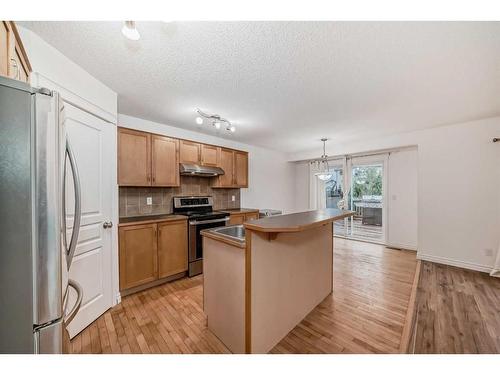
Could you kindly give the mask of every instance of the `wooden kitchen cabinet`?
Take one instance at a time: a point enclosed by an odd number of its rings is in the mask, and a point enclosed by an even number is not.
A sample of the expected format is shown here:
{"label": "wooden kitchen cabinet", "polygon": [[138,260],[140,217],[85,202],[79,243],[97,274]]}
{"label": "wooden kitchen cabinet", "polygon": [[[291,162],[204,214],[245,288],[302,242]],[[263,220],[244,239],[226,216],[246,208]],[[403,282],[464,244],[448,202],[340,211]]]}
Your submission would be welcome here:
{"label": "wooden kitchen cabinet", "polygon": [[244,223],[245,219],[245,214],[241,213],[234,213],[230,214],[230,219],[228,223],[228,225],[240,225]]}
{"label": "wooden kitchen cabinet", "polygon": [[224,170],[224,175],[218,176],[214,183],[214,187],[232,187],[234,184],[233,174],[234,162],[234,151],[229,149],[221,148],[219,154],[219,167]]}
{"label": "wooden kitchen cabinet", "polygon": [[118,184],[122,186],[151,186],[151,134],[124,128],[118,128]]}
{"label": "wooden kitchen cabinet", "polygon": [[259,212],[252,212],[250,213],[246,213],[245,216],[245,221],[247,221],[259,219]]}
{"label": "wooden kitchen cabinet", "polygon": [[118,184],[122,186],[180,186],[179,165],[179,140],[167,137],[120,127],[118,129]]}
{"label": "wooden kitchen cabinet", "polygon": [[212,178],[212,187],[221,188],[237,188],[248,187],[248,152],[240,151],[179,139],[149,133],[126,128],[118,127],[118,186],[180,186],[179,163],[201,164],[207,166],[217,166],[223,169],[225,174]]}
{"label": "wooden kitchen cabinet", "polygon": [[0,75],[19,80],[25,82],[29,82],[29,76],[31,72],[31,66],[14,22],[12,21],[0,21]]}
{"label": "wooden kitchen cabinet", "polygon": [[220,147],[210,145],[202,144],[201,145],[201,164],[207,166],[218,166],[219,164],[219,159]]}
{"label": "wooden kitchen cabinet", "polygon": [[188,250],[187,219],[150,222],[146,224],[136,223],[130,223],[119,226],[119,270],[120,290],[130,292],[131,287],[135,291],[149,287],[158,280],[187,271],[188,267]]}
{"label": "wooden kitchen cabinet", "polygon": [[212,187],[221,188],[229,188],[248,187],[248,153],[243,151],[238,151],[229,149],[221,148],[219,154],[219,166],[224,170],[225,174],[217,177]]}
{"label": "wooden kitchen cabinet", "polygon": [[256,212],[251,212],[243,213],[239,212],[233,213],[230,214],[230,219],[228,223],[228,225],[240,225],[247,221],[254,220],[259,218],[259,214],[258,211],[254,211]]}
{"label": "wooden kitchen cabinet", "polygon": [[179,142],[177,139],[156,135],[152,135],[151,140],[152,164],[151,168],[152,172],[152,186],[179,186],[180,182],[179,169]]}
{"label": "wooden kitchen cabinet", "polygon": [[158,277],[162,278],[174,275],[186,271],[188,268],[188,254],[187,243],[188,239],[187,230],[187,225],[185,220],[181,221],[175,221],[158,223],[158,258],[159,270]]}
{"label": "wooden kitchen cabinet", "polygon": [[180,162],[183,163],[197,164],[200,163],[200,144],[195,142],[184,140],[180,140]]}
{"label": "wooden kitchen cabinet", "polygon": [[239,151],[234,151],[234,185],[237,187],[248,187],[248,153]]}
{"label": "wooden kitchen cabinet", "polygon": [[122,227],[119,228],[119,246],[120,290],[129,289],[156,280],[158,275],[157,235],[157,224],[142,224]]}

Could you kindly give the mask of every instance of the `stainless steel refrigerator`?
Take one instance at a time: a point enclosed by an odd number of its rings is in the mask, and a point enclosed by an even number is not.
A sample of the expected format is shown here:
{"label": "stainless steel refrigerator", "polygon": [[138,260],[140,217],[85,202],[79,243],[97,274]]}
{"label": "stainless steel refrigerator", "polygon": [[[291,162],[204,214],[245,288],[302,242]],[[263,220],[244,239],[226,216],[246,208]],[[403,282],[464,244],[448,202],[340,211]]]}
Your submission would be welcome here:
{"label": "stainless steel refrigerator", "polygon": [[[75,282],[68,279],[68,272],[76,247],[80,225],[81,205],[80,185],[76,163],[64,129],[64,104],[57,93],[46,89],[35,89],[24,83],[0,77],[0,353],[62,353],[65,325],[76,315],[82,299],[82,288]],[[65,197],[66,169],[72,174],[75,196],[74,214],[66,216]],[[73,306],[67,306],[70,287],[74,288],[78,296]],[[66,226],[67,218],[73,225],[68,241]]]}

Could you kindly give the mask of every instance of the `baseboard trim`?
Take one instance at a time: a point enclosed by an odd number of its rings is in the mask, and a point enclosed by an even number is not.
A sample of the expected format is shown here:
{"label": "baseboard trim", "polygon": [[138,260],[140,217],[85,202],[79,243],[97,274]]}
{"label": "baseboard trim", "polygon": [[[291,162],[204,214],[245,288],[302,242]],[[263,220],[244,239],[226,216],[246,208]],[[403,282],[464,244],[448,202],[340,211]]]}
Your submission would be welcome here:
{"label": "baseboard trim", "polygon": [[488,273],[492,272],[492,267],[464,261],[456,260],[448,258],[431,255],[419,253],[417,253],[417,259],[453,266],[471,270]]}
{"label": "baseboard trim", "polygon": [[386,246],[386,247],[401,250],[417,251],[418,250],[416,246],[406,245],[394,243],[388,243]]}

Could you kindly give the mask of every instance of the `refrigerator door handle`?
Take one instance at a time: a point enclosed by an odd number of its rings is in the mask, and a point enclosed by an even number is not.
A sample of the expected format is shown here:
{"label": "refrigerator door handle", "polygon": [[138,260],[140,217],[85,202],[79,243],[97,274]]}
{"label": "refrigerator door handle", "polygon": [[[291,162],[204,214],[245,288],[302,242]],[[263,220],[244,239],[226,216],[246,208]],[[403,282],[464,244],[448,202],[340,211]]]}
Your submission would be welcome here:
{"label": "refrigerator door handle", "polygon": [[69,247],[67,246],[66,219],[66,203],[65,205],[66,176],[63,177],[63,197],[62,201],[63,215],[63,241],[66,252],[67,268],[69,271],[76,248],[80,229],[81,213],[81,188],[78,170],[75,158],[69,140],[66,138],[66,151],[67,159],[65,156],[64,165],[64,175],[66,172],[66,159],[69,160],[73,178],[75,197],[74,216],[73,229]]}
{"label": "refrigerator door handle", "polygon": [[66,292],[64,305],[66,310],[67,305],[69,298],[69,287],[72,287],[77,293],[77,299],[73,307],[70,312],[65,315],[63,319],[66,326],[70,324],[80,309],[83,297],[83,291],[81,285],[74,280],[70,279],[68,281],[68,289]]}

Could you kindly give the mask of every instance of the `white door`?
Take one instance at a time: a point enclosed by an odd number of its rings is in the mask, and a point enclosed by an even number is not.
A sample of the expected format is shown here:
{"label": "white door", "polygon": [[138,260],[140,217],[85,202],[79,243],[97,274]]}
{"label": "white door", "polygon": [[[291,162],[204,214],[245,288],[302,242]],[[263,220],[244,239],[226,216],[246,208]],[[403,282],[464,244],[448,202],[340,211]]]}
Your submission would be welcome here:
{"label": "white door", "polygon": [[[111,171],[113,156],[111,147],[116,130],[113,125],[98,118],[65,102],[65,123],[67,135],[73,149],[80,178],[81,190],[81,227],[74,258],[69,273],[69,278],[76,280],[83,288],[83,298],[80,310],[67,328],[72,338],[113,305],[112,292],[112,236],[111,229],[103,229],[103,222],[111,220],[112,208],[112,188],[113,184]],[[74,195],[72,175],[67,162],[66,181],[66,200],[68,240],[71,236],[74,208]],[[75,300],[73,294],[69,301],[71,307]]]}

